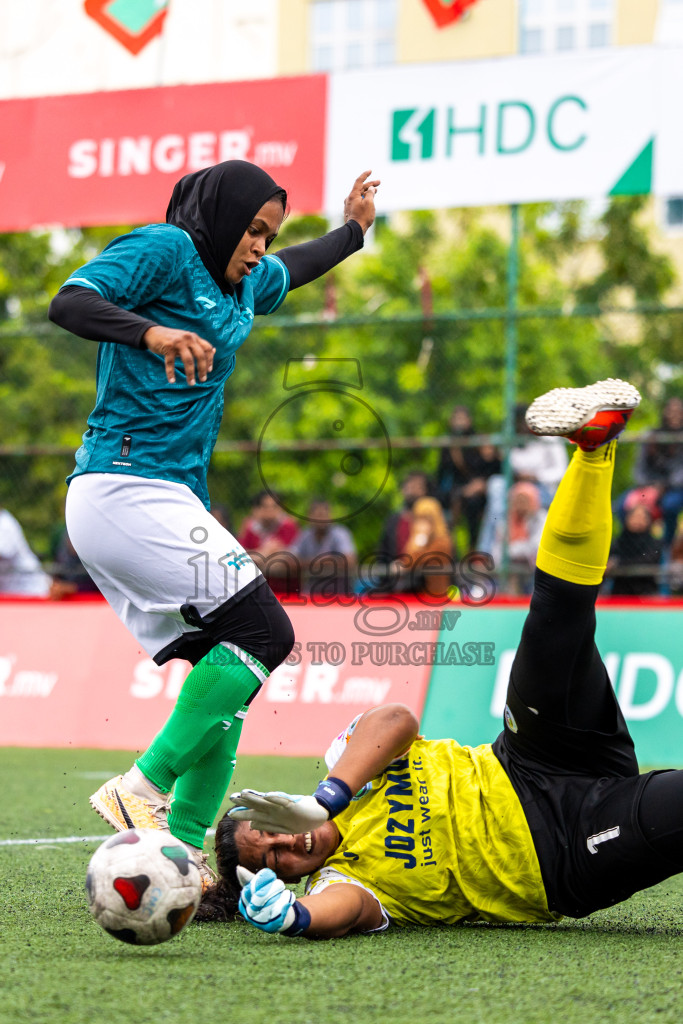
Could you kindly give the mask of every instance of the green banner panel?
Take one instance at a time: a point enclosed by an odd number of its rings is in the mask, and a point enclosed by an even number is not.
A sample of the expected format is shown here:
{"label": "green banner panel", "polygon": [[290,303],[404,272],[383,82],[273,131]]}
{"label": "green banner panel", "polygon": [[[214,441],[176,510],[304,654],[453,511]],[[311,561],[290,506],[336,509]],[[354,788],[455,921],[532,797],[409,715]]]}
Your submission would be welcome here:
{"label": "green banner panel", "polygon": [[[596,639],[635,742],[639,760],[642,766],[661,767],[683,766],[683,609],[599,608]],[[434,664],[422,721],[423,732],[430,738],[452,736],[461,743],[473,745],[492,741],[500,731],[510,669],[527,609],[490,607],[479,609],[464,608],[457,622],[439,632],[439,657]]]}

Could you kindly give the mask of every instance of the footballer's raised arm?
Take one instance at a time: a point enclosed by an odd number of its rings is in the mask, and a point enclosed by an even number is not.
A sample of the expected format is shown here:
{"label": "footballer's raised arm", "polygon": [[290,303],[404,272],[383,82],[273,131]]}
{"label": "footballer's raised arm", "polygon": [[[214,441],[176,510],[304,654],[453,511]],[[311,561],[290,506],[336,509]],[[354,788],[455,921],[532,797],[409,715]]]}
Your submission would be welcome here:
{"label": "footballer's raised arm", "polygon": [[379,179],[370,179],[370,171],[364,171],[355,181],[344,203],[344,225],[329,232],[320,238],[281,249],[275,254],[285,265],[289,273],[289,291],[319,278],[363,246],[364,235],[375,220],[374,196],[380,183]]}
{"label": "footballer's raised arm", "polygon": [[361,716],[348,740],[346,747],[333,768],[333,777],[344,782],[352,793],[356,793],[366,783],[377,776],[397,757],[406,752],[418,735],[419,723],[413,712],[405,704],[393,703],[372,708]]}
{"label": "footballer's raised arm", "polygon": [[348,806],[353,796],[368,782],[379,775],[397,757],[406,752],[418,734],[418,722],[412,711],[404,704],[386,704],[370,710],[361,716],[349,738],[346,747],[334,766],[332,773],[319,784],[314,794],[310,796],[289,794],[277,791],[267,793],[246,789],[231,795],[234,806],[228,813],[232,819],[250,821],[252,828],[274,833],[301,834],[336,816]]}

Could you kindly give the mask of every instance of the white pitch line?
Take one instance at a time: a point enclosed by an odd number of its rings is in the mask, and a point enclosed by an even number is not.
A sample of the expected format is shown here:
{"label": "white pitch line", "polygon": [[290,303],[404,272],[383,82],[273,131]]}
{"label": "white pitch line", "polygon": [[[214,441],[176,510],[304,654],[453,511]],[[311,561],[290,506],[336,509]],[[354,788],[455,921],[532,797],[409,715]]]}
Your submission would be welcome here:
{"label": "white pitch line", "polygon": [[0,847],[11,846],[54,845],[55,844],[74,843],[83,842],[81,843],[101,842],[110,836],[107,835],[100,835],[96,836],[88,836],[50,837],[23,839],[6,839],[0,840]]}
{"label": "white pitch line", "polygon": [[71,776],[81,778],[93,780],[108,779],[112,778],[112,775],[116,775],[116,772],[108,771],[75,771],[70,773]]}
{"label": "white pitch line", "polygon": [[[27,846],[43,846],[47,845],[102,842],[116,833],[113,832],[106,835],[86,836],[48,837],[20,839],[4,839],[0,840],[0,847]],[[215,830],[211,829],[207,831],[207,836],[215,836]]]}

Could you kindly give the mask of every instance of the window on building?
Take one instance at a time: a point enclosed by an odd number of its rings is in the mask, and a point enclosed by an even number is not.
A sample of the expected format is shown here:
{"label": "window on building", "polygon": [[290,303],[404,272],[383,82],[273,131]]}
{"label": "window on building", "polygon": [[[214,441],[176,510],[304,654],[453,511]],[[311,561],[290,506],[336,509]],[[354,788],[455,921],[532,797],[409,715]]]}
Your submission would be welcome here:
{"label": "window on building", "polygon": [[345,70],[391,64],[395,59],[397,0],[313,0],[310,9],[311,65],[314,71],[321,72]]}
{"label": "window on building", "polygon": [[665,216],[665,226],[671,228],[683,228],[683,197],[669,197],[665,202],[664,210]]}
{"label": "window on building", "polygon": [[609,26],[604,23],[596,23],[588,26],[588,38],[587,45],[592,48],[603,47],[609,45]]}
{"label": "window on building", "polygon": [[561,25],[557,27],[556,36],[556,48],[558,51],[565,50],[571,50],[576,49],[576,30],[574,25]]}
{"label": "window on building", "polygon": [[683,43],[683,0],[660,0],[659,9],[655,33],[655,42],[661,45],[675,46]]}
{"label": "window on building", "polygon": [[543,33],[541,29],[537,28],[526,28],[522,27],[520,35],[520,52],[529,54],[542,52],[543,46]]}
{"label": "window on building", "polygon": [[562,52],[607,46],[611,43],[614,18],[615,0],[520,0],[519,49],[521,53]]}

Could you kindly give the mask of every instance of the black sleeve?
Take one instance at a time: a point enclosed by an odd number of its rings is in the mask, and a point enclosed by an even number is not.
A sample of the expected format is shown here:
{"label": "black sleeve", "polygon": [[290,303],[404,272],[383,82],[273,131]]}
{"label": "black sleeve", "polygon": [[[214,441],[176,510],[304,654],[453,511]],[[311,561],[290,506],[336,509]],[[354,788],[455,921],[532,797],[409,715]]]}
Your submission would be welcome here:
{"label": "black sleeve", "polygon": [[113,342],[140,349],[146,348],[142,337],[148,329],[156,324],[132,312],[115,305],[104,299],[94,289],[73,285],[69,285],[57,293],[50,304],[48,315],[50,320],[74,334],[87,339],[99,342]]}
{"label": "black sleeve", "polygon": [[275,254],[287,267],[290,277],[290,291],[312,281],[321,276],[352,254],[363,247],[364,238],[362,228],[356,220],[349,220],[346,224],[317,239],[282,249]]}

